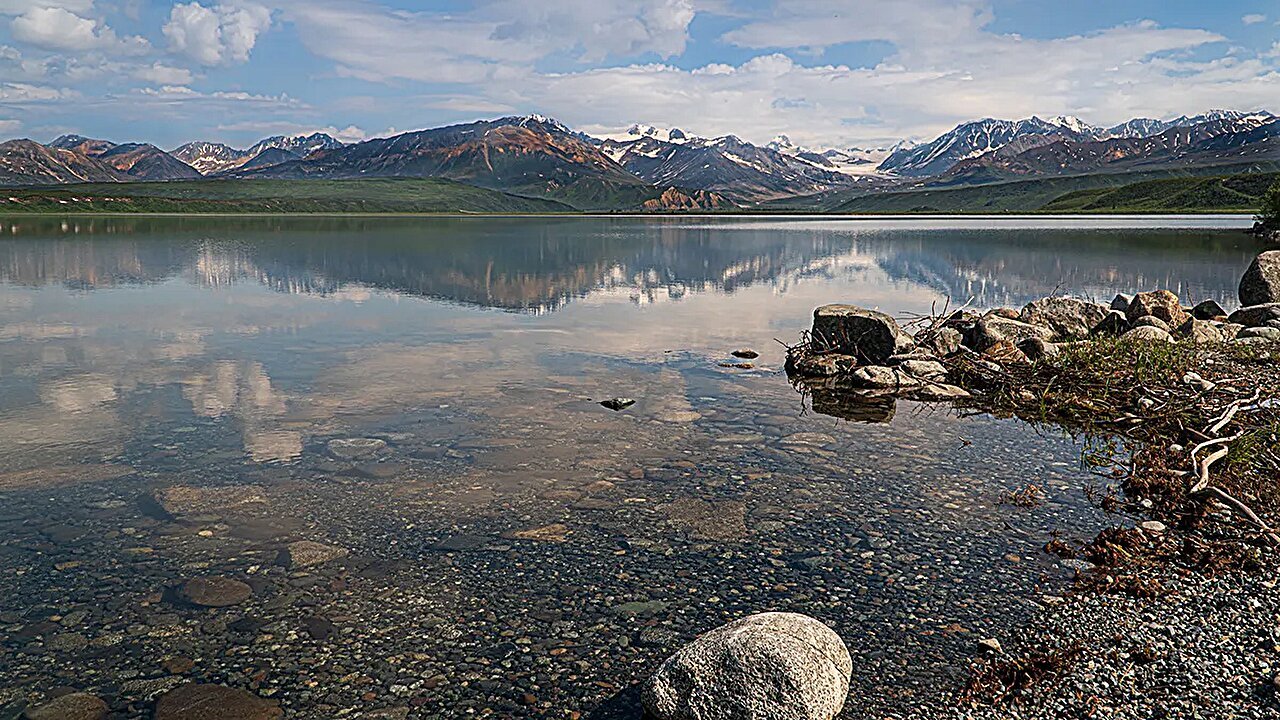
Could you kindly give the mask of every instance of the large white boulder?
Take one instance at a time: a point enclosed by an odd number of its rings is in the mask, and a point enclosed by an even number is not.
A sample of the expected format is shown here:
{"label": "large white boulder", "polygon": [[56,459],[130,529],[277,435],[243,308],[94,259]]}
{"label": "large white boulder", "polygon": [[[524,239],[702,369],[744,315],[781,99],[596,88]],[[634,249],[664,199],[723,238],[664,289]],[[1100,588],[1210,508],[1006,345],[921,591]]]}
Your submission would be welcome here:
{"label": "large white boulder", "polygon": [[704,634],[666,660],[643,687],[642,700],[646,712],[657,720],[831,720],[840,712],[848,693],[853,662],[842,640],[832,629],[812,617],[791,613],[763,613],[743,618]]}

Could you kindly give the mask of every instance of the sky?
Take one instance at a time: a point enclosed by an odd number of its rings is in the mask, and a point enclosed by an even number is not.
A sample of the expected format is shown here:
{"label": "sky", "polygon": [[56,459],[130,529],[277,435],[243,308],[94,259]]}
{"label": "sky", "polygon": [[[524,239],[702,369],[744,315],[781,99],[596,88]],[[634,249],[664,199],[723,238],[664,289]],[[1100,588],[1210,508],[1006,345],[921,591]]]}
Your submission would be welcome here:
{"label": "sky", "polygon": [[191,0],[0,0],[0,137],[27,137],[44,142],[68,131],[121,142],[148,141],[169,149],[189,140],[213,140],[243,147],[267,135],[325,130],[346,142],[502,115],[541,113],[590,133],[616,132],[634,123],[673,127],[701,136],[732,134],[761,144],[782,133],[806,147],[878,147],[903,139],[929,139],[959,123],[977,118],[1073,115],[1106,126],[1135,117],[1169,118],[1216,108],[1280,111],[1280,4],[1273,0],[592,0]]}

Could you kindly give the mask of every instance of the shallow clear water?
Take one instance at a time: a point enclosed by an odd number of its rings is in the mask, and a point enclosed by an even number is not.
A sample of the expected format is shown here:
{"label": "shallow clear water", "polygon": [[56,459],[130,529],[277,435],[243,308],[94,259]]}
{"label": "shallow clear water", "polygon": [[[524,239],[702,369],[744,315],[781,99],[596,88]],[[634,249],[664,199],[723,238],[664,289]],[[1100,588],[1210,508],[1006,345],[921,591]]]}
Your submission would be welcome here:
{"label": "shallow clear water", "polygon": [[[0,708],[66,685],[100,692],[121,718],[148,706],[150,692],[135,683],[183,678],[231,683],[280,700],[297,718],[406,706],[414,716],[634,715],[634,683],[681,640],[746,612],[781,608],[811,613],[837,628],[856,657],[865,712],[922,708],[963,675],[976,638],[1008,632],[1043,595],[1062,591],[1065,573],[1037,550],[1055,533],[1087,537],[1104,518],[1084,497],[1094,479],[1079,470],[1077,443],[1011,422],[906,403],[878,408],[875,423],[847,422],[807,408],[780,373],[783,341],[796,339],[817,304],[846,301],[905,316],[950,306],[1012,306],[1064,291],[1107,300],[1116,292],[1169,287],[1187,301],[1230,300],[1255,250],[1236,217],[1068,219],[529,219],[0,219],[0,575]],[[173,599],[172,587],[200,573],[247,579],[254,596],[228,609],[196,609]],[[345,562],[291,573],[273,562],[281,545],[304,538],[349,549]],[[158,509],[152,495],[168,487],[253,489],[253,503],[200,494],[193,507]],[[388,445],[370,460],[334,458],[329,440],[374,436]],[[999,506],[999,493],[1031,483],[1046,489],[1047,503],[1031,510]],[[752,369],[722,366],[739,347],[761,352]],[[637,400],[621,413],[597,404],[616,395]],[[308,630],[318,617],[338,629],[322,639]]]}

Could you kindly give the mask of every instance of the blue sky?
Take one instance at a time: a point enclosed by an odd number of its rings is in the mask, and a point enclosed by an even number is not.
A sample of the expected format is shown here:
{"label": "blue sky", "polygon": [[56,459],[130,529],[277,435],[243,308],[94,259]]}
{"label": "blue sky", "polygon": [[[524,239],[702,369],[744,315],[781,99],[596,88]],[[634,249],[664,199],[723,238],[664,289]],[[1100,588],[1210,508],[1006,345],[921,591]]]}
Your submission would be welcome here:
{"label": "blue sky", "polygon": [[172,147],[197,138],[246,145],[267,134],[325,130],[351,140],[484,117],[540,112],[592,133],[618,130],[634,123],[674,126],[699,135],[734,134],[761,143],[780,133],[809,146],[877,146],[902,138],[926,138],[973,118],[1076,115],[1096,124],[1113,124],[1135,116],[1168,117],[1218,108],[1280,110],[1280,7],[1274,0],[1208,3],[1200,1],[884,0],[441,0],[197,0],[177,3],[148,0],[0,0],[0,136],[46,140],[65,132]]}

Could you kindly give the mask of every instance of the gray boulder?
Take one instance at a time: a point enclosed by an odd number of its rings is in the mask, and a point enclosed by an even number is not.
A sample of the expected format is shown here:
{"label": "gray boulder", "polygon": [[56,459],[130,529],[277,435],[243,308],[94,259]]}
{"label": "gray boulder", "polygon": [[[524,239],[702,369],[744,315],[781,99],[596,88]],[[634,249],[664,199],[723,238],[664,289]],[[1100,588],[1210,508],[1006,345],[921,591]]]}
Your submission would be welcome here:
{"label": "gray boulder", "polygon": [[1261,338],[1275,342],[1280,342],[1280,329],[1267,326],[1253,327],[1243,329],[1238,333],[1237,338]]}
{"label": "gray boulder", "polygon": [[893,318],[883,313],[851,305],[833,304],[816,308],[811,332],[813,348],[820,352],[836,352],[857,357],[861,363],[874,365],[882,363],[892,355],[907,352],[914,348],[914,343],[910,336],[901,330]]}
{"label": "gray boulder", "polygon": [[1208,320],[1219,319],[1227,316],[1227,312],[1216,300],[1205,300],[1192,308],[1191,313],[1194,318],[1201,320]]}
{"label": "gray boulder", "polygon": [[1058,355],[1061,351],[1058,345],[1047,342],[1039,338],[1028,338],[1017,344],[1017,348],[1024,353],[1029,360],[1034,361]]}
{"label": "gray boulder", "polygon": [[903,371],[897,367],[875,366],[864,366],[853,370],[849,377],[850,382],[855,386],[868,389],[890,389],[913,388],[922,384],[920,380]]}
{"label": "gray boulder", "polygon": [[802,376],[815,377],[828,377],[847,374],[858,366],[858,359],[854,356],[835,353],[816,355],[805,355],[793,363],[789,361],[788,369]]}
{"label": "gray boulder", "polygon": [[1239,287],[1239,298],[1242,305],[1249,306],[1280,302],[1280,249],[1260,253],[1242,276]]}
{"label": "gray boulder", "polygon": [[1054,332],[1054,340],[1078,339],[1088,337],[1090,330],[1107,316],[1108,308],[1103,305],[1071,297],[1048,297],[1028,303],[1021,311],[1020,318],[1023,322],[1049,328]]}
{"label": "gray boulder", "polygon": [[918,341],[920,346],[936,355],[944,357],[956,352],[963,343],[963,334],[958,330],[952,327],[941,327]]}
{"label": "gray boulder", "polygon": [[1094,336],[1102,335],[1111,336],[1118,336],[1128,331],[1131,326],[1124,311],[1111,310],[1094,328],[1091,329],[1090,334]]}
{"label": "gray boulder", "polygon": [[1226,339],[1219,327],[1208,321],[1197,319],[1193,317],[1177,329],[1177,334],[1182,337],[1201,344],[1212,344],[1221,343]]}
{"label": "gray boulder", "polygon": [[994,314],[990,314],[979,320],[965,337],[965,346],[982,353],[1003,340],[1015,344],[1029,338],[1036,337],[1046,341],[1053,341],[1054,333],[1051,329]]}
{"label": "gray boulder", "polygon": [[896,366],[913,377],[928,380],[944,380],[948,374],[946,367],[940,361],[929,359],[910,359],[900,362]]}
{"label": "gray boulder", "polygon": [[85,693],[77,692],[61,696],[43,705],[32,708],[28,708],[22,716],[23,720],[104,720],[108,714],[108,705],[96,696]]}
{"label": "gray boulder", "polygon": [[1123,335],[1121,339],[1133,341],[1160,342],[1171,342],[1175,339],[1169,332],[1159,328],[1147,325],[1134,328]]}
{"label": "gray boulder", "polygon": [[749,616],[706,633],[664,661],[642,690],[642,704],[648,715],[656,720],[831,720],[840,712],[848,693],[853,661],[840,637],[827,626],[810,617],[792,613],[765,613]]}
{"label": "gray boulder", "polygon": [[1134,298],[1126,312],[1127,317],[1131,322],[1145,316],[1154,316],[1165,322],[1171,327],[1181,326],[1188,319],[1189,315],[1182,307],[1177,295],[1167,290],[1157,290],[1138,293]]}
{"label": "gray boulder", "polygon": [[1117,294],[1110,304],[1110,309],[1119,311],[1126,312],[1132,301],[1131,297],[1124,294]]}
{"label": "gray boulder", "polygon": [[1269,321],[1280,319],[1280,302],[1242,307],[1231,314],[1228,318],[1228,322],[1242,325],[1246,327],[1266,326]]}
{"label": "gray boulder", "polygon": [[1158,328],[1166,332],[1172,332],[1173,328],[1168,322],[1154,315],[1146,315],[1133,320],[1131,324],[1132,327],[1142,327],[1146,326]]}

